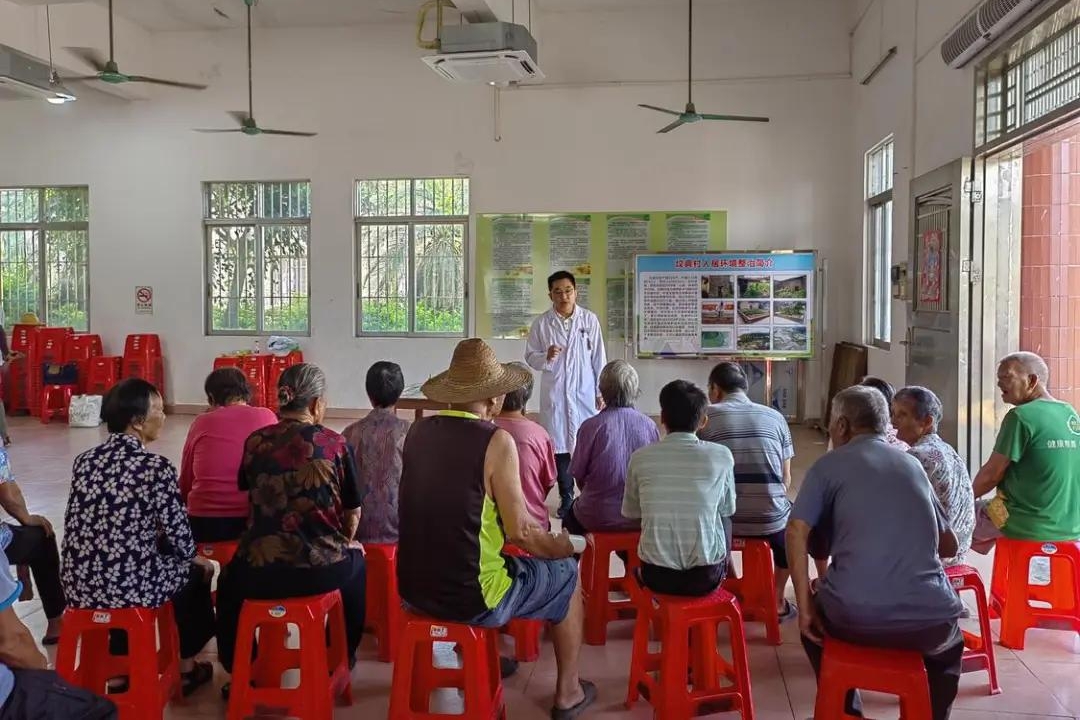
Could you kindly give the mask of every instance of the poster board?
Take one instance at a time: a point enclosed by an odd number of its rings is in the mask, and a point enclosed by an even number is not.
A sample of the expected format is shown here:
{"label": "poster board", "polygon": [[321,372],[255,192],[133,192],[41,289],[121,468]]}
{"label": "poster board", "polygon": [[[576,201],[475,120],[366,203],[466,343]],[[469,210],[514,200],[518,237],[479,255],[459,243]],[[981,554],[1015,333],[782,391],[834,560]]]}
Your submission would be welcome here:
{"label": "poster board", "polygon": [[577,277],[578,303],[597,314],[606,339],[613,343],[628,338],[627,317],[632,317],[633,301],[627,297],[635,254],[668,251],[705,252],[725,250],[727,239],[727,215],[726,211],[638,212],[543,213],[539,214],[482,214],[477,217],[475,254],[476,270],[475,333],[482,338],[524,338],[534,318],[550,308],[546,278],[556,270],[568,270]]}
{"label": "poster board", "polygon": [[637,357],[694,357],[723,355],[790,359],[814,357],[816,314],[816,254],[812,251],[775,251],[763,253],[638,254],[635,259],[634,315],[635,319],[635,349]]}

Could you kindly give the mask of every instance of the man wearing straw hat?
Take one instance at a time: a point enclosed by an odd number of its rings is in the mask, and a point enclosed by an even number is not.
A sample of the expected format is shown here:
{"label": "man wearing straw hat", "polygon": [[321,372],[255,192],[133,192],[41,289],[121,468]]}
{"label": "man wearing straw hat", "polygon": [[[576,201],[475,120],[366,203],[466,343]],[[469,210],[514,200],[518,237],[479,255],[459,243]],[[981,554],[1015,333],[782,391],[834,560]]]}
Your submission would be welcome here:
{"label": "man wearing straw hat", "polygon": [[[530,377],[526,369],[499,363],[493,350],[480,339],[468,339],[457,345],[449,369],[424,383],[421,390],[429,398],[452,408],[414,423],[405,441],[399,499],[399,539],[397,572],[400,595],[411,610],[441,620],[497,629],[516,617],[550,622],[558,674],[551,718],[567,720],[578,717],[596,698],[596,686],[578,677],[578,658],[582,637],[583,612],[572,545],[566,532],[556,535],[544,530],[530,515],[520,483],[517,450],[512,436],[492,423],[506,393],[522,388]],[[517,557],[501,554],[507,540],[532,557]]]}

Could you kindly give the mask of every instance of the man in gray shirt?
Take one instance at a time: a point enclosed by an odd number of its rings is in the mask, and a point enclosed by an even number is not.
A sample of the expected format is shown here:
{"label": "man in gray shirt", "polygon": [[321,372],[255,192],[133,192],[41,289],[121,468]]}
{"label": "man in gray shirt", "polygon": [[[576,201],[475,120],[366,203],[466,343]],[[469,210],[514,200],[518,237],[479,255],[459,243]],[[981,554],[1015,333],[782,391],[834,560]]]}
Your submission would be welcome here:
{"label": "man in gray shirt", "polygon": [[[808,472],[795,503],[787,531],[787,552],[797,599],[802,642],[816,674],[820,671],[824,633],[849,643],[918,651],[923,655],[929,681],[934,720],[947,720],[957,692],[963,651],[962,637],[957,622],[964,608],[945,575],[939,557],[955,556],[958,544],[922,466],[915,458],[888,445],[883,435],[890,415],[883,397],[874,389],[858,386],[841,391],[834,400],[829,433],[835,449],[818,460]],[[825,528],[831,540],[832,563],[815,588],[811,588],[808,569],[808,537],[814,528]],[[848,713],[861,716],[859,694],[853,691],[848,698]]]}

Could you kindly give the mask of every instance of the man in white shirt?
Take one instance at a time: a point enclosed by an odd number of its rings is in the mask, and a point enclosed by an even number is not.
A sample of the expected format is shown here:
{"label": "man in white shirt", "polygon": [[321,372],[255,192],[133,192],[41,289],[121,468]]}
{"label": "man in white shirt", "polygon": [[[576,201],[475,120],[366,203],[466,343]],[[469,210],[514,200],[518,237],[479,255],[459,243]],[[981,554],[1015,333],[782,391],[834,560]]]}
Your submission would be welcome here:
{"label": "man in white shirt", "polygon": [[570,272],[558,271],[548,278],[549,296],[553,304],[551,309],[533,321],[527,341],[525,360],[529,366],[542,372],[541,387],[541,422],[554,441],[560,498],[559,518],[563,516],[573,498],[575,481],[568,471],[578,429],[583,422],[601,409],[603,404],[598,387],[599,376],[606,362],[606,354],[599,320],[595,314],[576,305],[576,280]]}

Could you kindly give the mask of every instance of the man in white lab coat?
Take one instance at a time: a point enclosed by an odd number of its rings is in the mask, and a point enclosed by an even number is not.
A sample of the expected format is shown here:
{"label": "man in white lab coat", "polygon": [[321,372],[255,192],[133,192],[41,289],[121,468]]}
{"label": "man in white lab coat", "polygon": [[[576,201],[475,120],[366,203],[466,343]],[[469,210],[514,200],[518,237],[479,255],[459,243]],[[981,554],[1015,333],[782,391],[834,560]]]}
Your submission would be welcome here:
{"label": "man in white lab coat", "polygon": [[558,516],[562,517],[572,501],[574,493],[574,480],[568,471],[578,429],[583,422],[602,408],[602,401],[598,388],[599,375],[606,362],[606,354],[599,321],[594,313],[576,305],[576,280],[570,272],[558,271],[548,278],[549,296],[553,304],[552,308],[534,320],[527,341],[525,360],[532,368],[542,371],[541,390],[541,422],[551,436],[555,447],[558,484],[561,500]]}

